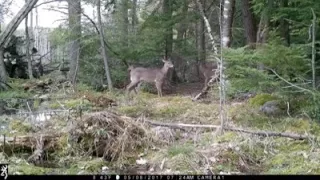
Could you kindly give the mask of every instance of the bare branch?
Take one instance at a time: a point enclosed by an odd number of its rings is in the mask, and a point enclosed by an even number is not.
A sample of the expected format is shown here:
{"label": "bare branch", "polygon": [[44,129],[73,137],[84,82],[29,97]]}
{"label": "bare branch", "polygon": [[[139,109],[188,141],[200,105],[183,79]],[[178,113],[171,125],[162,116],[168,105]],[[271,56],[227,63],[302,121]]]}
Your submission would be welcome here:
{"label": "bare branch", "polygon": [[[228,127],[224,127],[224,130],[232,131],[237,132],[246,133],[255,135],[267,137],[273,137],[271,136],[278,137],[282,137],[289,138],[297,140],[308,140],[313,139],[311,140],[316,140],[315,136],[311,135],[310,136],[306,135],[295,134],[291,133],[286,133],[267,131],[258,131],[248,130],[237,128]],[[221,127],[218,125],[207,125],[193,124],[173,123],[166,123],[158,122],[147,120],[144,121],[151,125],[158,126],[168,127],[180,129],[191,128],[200,128],[213,129],[217,129]]]}
{"label": "bare branch", "polygon": [[290,82],[282,77],[276,72],[272,69],[267,67],[264,68],[267,69],[271,71],[280,79],[290,85],[294,87],[303,91],[306,91],[313,95],[314,95],[314,92],[310,90],[296,85]]}

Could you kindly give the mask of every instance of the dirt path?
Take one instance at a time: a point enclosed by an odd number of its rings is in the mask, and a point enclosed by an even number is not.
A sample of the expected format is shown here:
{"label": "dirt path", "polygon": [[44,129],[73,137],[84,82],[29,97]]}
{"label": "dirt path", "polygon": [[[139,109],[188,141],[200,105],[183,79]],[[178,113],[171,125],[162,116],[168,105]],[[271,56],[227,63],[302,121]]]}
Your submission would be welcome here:
{"label": "dirt path", "polygon": [[199,93],[202,89],[203,87],[203,83],[199,82],[195,82],[197,83],[188,83],[178,84],[173,86],[172,89],[166,91],[166,94],[170,96],[178,96],[176,95],[185,96],[194,96]]}

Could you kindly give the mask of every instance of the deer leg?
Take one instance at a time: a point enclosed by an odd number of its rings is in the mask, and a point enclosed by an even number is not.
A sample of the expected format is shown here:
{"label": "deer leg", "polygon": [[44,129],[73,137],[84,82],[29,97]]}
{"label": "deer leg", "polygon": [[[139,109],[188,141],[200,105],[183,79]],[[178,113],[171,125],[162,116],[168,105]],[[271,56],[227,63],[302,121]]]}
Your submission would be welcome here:
{"label": "deer leg", "polygon": [[140,87],[142,83],[140,81],[135,88],[134,87],[134,91],[136,92],[137,95],[137,91],[140,91]]}
{"label": "deer leg", "polygon": [[205,84],[204,82],[205,87],[208,86],[208,82],[209,78],[207,77],[205,77]]}
{"label": "deer leg", "polygon": [[133,91],[133,88],[135,92],[136,92],[135,88],[139,82],[135,82],[133,81],[127,86],[126,90],[127,88],[127,93],[129,94],[132,89]]}
{"label": "deer leg", "polygon": [[162,97],[162,82],[156,81],[156,87],[158,92],[158,96],[161,97]]}

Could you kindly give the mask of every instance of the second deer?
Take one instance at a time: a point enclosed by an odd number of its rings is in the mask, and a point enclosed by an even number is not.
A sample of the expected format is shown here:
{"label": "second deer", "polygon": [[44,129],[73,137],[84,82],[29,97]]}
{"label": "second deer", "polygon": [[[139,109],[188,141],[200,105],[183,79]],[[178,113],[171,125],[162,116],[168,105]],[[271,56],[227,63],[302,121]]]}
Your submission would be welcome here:
{"label": "second deer", "polygon": [[162,97],[162,87],[164,80],[165,79],[169,69],[174,67],[173,63],[169,60],[166,60],[165,58],[161,60],[165,63],[164,64],[162,68],[153,68],[135,67],[131,66],[127,69],[130,71],[130,78],[131,82],[130,83],[127,87],[127,93],[130,93],[131,90],[134,90],[136,92],[135,88],[137,87],[139,83],[143,81],[146,82],[151,83],[155,83],[159,97]]}
{"label": "second deer", "polygon": [[208,83],[212,76],[215,75],[216,71],[218,67],[217,63],[213,62],[198,62],[200,63],[199,66],[200,73],[204,76],[205,80],[204,84],[204,88],[206,88],[208,85]]}

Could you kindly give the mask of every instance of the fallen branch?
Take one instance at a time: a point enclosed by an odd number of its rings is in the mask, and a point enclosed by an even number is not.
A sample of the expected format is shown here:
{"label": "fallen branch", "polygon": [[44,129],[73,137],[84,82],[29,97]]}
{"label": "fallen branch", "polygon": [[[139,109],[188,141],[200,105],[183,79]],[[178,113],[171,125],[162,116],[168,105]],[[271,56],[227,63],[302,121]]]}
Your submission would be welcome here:
{"label": "fallen branch", "polygon": [[42,135],[38,135],[30,134],[32,135],[28,135],[9,137],[2,135],[0,137],[0,148],[8,152],[13,152],[16,150],[27,149],[32,150],[37,149],[37,145],[40,143],[38,141],[39,137],[42,137],[41,140],[44,144],[44,148],[42,149],[49,150],[54,150],[58,143],[58,140],[60,136],[60,134],[51,134],[53,135],[46,134]]}
{"label": "fallen branch", "polygon": [[195,101],[199,99],[208,93],[208,92],[213,85],[213,83],[217,81],[219,77],[219,74],[215,73],[215,75],[211,77],[209,81],[202,90],[202,91],[193,98],[192,101]]}
{"label": "fallen branch", "polygon": [[[269,137],[281,137],[290,138],[296,140],[314,140],[317,139],[313,136],[304,135],[289,133],[284,133],[268,131],[257,131],[241,129],[239,128],[225,127],[224,130],[238,132],[251,134],[260,136]],[[173,123],[164,123],[147,120],[144,121],[151,125],[158,126],[168,127],[180,129],[191,128],[198,128],[217,129],[221,127],[222,126],[216,125],[205,125],[193,124]]]}

